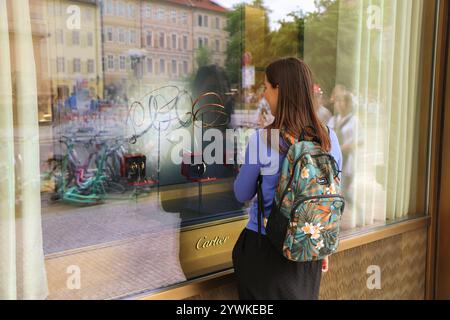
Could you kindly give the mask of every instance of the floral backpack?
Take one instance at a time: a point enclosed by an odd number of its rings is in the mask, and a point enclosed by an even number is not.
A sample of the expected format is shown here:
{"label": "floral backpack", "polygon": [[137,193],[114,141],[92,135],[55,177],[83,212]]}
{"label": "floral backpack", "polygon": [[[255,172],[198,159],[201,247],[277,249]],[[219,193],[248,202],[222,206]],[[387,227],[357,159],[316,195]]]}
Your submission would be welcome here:
{"label": "floral backpack", "polygon": [[333,156],[322,149],[318,140],[309,141],[304,139],[304,131],[299,140],[291,143],[281,169],[279,181],[271,212],[267,220],[265,219],[261,186],[262,176],[258,180],[258,230],[261,231],[261,220],[264,219],[267,237],[280,253],[290,260],[299,262],[320,260],[336,251],[339,243],[340,220],[345,207],[345,200],[341,194],[339,168]]}

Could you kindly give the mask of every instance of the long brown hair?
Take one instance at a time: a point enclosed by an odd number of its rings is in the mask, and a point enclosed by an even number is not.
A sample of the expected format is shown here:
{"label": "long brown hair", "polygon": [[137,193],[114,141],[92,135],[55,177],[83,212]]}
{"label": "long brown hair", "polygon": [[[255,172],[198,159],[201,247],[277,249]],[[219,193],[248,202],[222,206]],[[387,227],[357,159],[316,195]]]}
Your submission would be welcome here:
{"label": "long brown hair", "polygon": [[317,100],[314,94],[314,85],[312,73],[309,67],[300,59],[293,57],[288,57],[274,61],[268,65],[265,72],[268,81],[275,89],[278,85],[278,97],[277,108],[273,123],[266,128],[270,129],[277,129],[297,139],[301,136],[302,132],[306,132],[306,137],[315,138],[320,142],[322,149],[328,152],[331,148],[331,143],[327,129],[323,126],[316,113]]}

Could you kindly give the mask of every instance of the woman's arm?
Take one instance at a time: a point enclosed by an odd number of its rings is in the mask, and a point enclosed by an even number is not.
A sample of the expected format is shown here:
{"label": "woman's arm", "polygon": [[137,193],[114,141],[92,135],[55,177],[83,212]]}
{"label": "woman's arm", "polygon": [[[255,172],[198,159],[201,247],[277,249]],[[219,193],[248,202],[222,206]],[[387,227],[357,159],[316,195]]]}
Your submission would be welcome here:
{"label": "woman's arm", "polygon": [[342,160],[343,156],[342,155],[342,151],[340,147],[340,140],[339,142],[336,133],[335,134],[334,130],[330,129],[331,147],[331,153],[335,159],[338,165],[340,171],[341,170],[343,165]]}
{"label": "woman's arm", "polygon": [[245,163],[241,167],[234,183],[234,190],[235,196],[238,201],[243,203],[243,202],[251,200],[255,196],[257,189],[257,180],[260,173],[261,167],[260,162],[254,163],[250,163],[249,144],[258,144],[258,139],[259,135],[258,131],[250,137],[249,142],[246,148],[245,159]]}

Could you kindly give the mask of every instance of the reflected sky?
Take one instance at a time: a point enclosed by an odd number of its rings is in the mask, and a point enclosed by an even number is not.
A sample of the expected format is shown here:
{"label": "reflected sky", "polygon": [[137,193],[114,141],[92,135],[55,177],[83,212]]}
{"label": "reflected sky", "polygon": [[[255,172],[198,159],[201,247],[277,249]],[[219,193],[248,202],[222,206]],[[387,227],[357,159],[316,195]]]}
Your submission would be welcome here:
{"label": "reflected sky", "polygon": [[[279,20],[283,19],[287,21],[291,21],[292,19],[286,16],[290,12],[302,10],[305,12],[311,12],[315,10],[314,0],[265,0],[264,3],[272,12],[270,14],[270,27],[273,31],[279,28]],[[233,5],[244,2],[249,3],[253,3],[253,0],[213,0],[217,3],[227,8],[231,8]]]}

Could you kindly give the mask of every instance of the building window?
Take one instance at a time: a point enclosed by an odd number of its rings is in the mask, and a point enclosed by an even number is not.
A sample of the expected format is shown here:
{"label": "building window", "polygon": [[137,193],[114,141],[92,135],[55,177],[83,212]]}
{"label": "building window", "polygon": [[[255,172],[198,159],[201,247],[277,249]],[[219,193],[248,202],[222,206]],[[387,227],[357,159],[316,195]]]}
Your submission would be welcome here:
{"label": "building window", "polygon": [[208,47],[209,43],[209,42],[208,38],[204,38],[204,46],[207,47]]}
{"label": "building window", "polygon": [[115,14],[114,13],[113,0],[107,0],[106,9],[106,14],[111,15]]}
{"label": "building window", "polygon": [[58,44],[62,44],[60,45],[64,44],[64,34],[63,30],[57,30],[56,33],[56,43]]}
{"label": "building window", "polygon": [[183,70],[184,74],[188,74],[188,63],[187,61],[183,61]]}
{"label": "building window", "polygon": [[54,6],[53,4],[49,4],[47,8],[48,10],[47,12],[49,16],[54,16],[55,14]]}
{"label": "building window", "polygon": [[151,5],[149,4],[147,4],[145,8],[145,17],[150,19],[151,17],[152,10],[151,9]]}
{"label": "building window", "polygon": [[199,27],[203,26],[203,16],[202,15],[198,15],[198,26],[201,26]]}
{"label": "building window", "polygon": [[216,22],[216,29],[220,29],[220,21],[219,17],[217,17],[215,18]]}
{"label": "building window", "polygon": [[153,62],[151,58],[147,58],[147,72],[149,73],[153,73]]}
{"label": "building window", "polygon": [[186,11],[185,13],[184,11],[182,14],[182,23],[183,25],[187,25],[187,19],[188,21],[187,15]]}
{"label": "building window", "polygon": [[159,41],[159,46],[160,48],[164,48],[165,46],[165,35],[162,31],[160,34]]}
{"label": "building window", "polygon": [[160,8],[157,11],[157,19],[160,20],[164,20],[164,17],[165,13],[164,9]]}
{"label": "building window", "polygon": [[80,59],[74,59],[73,62],[73,72],[76,73],[80,73],[81,71],[81,63]]}
{"label": "building window", "polygon": [[220,52],[220,42],[217,38],[215,41],[215,50],[218,52]]}
{"label": "building window", "polygon": [[130,43],[135,44],[136,42],[136,31],[134,30],[130,30]]}
{"label": "building window", "polygon": [[129,14],[129,16],[130,18],[134,18],[135,16],[135,8],[133,4],[129,4],[128,10]]}
{"label": "building window", "polygon": [[113,28],[111,27],[107,27],[107,41],[112,42],[113,40]]}
{"label": "building window", "polygon": [[126,57],[124,56],[120,56],[119,59],[119,67],[121,70],[125,70],[126,68]]}
{"label": "building window", "polygon": [[113,2],[112,7],[112,15],[116,16],[117,14],[118,16],[119,9],[119,5],[116,0],[113,1],[113,0],[110,1]]}
{"label": "building window", "polygon": [[107,65],[109,70],[113,70],[114,68],[114,56],[112,55],[108,55],[108,59],[107,64],[109,65]]}
{"label": "building window", "polygon": [[62,16],[63,14],[63,6],[59,3],[55,3],[55,15],[58,16]]}
{"label": "building window", "polygon": [[152,34],[151,32],[147,32],[146,39],[146,44],[149,48],[150,47],[152,46]]}
{"label": "building window", "polygon": [[93,33],[89,32],[87,35],[87,45],[90,47],[94,46],[93,45]]}
{"label": "building window", "polygon": [[204,24],[204,27],[208,27],[208,17],[206,14],[204,17],[204,22],[203,20]]}
{"label": "building window", "polygon": [[64,73],[65,71],[65,59],[64,57],[61,57],[57,58],[57,72],[60,73]]}
{"label": "building window", "polygon": [[175,10],[171,12],[171,21],[172,23],[176,23],[177,21],[177,14]]}
{"label": "building window", "polygon": [[93,21],[93,14],[92,10],[88,9],[87,9],[85,13],[85,17],[86,21],[91,22]]}
{"label": "building window", "polygon": [[75,30],[73,31],[72,32],[72,45],[79,45],[80,43],[80,32],[76,30]]}
{"label": "building window", "polygon": [[124,43],[125,41],[125,34],[124,29],[120,28],[118,30],[118,38],[119,42]]}
{"label": "building window", "polygon": [[177,64],[176,60],[172,60],[172,74],[176,74],[177,72]]}
{"label": "building window", "polygon": [[160,73],[163,74],[165,73],[165,61],[164,59],[160,59],[160,66],[159,70],[160,68]]}
{"label": "building window", "polygon": [[185,35],[183,35],[183,49],[186,50],[188,49],[188,37]]}
{"label": "building window", "polygon": [[176,34],[173,34],[172,37],[172,48],[175,49],[176,49],[177,45],[177,38]]}
{"label": "building window", "polygon": [[87,72],[90,74],[93,74],[95,72],[94,65],[94,61],[93,59],[89,59],[87,62],[87,70],[88,68]]}
{"label": "building window", "polygon": [[198,38],[198,48],[202,48],[203,46],[203,39],[202,38]]}
{"label": "building window", "polygon": [[118,15],[123,17],[126,16],[126,5],[124,3],[120,2],[118,5],[119,7],[119,11]]}

